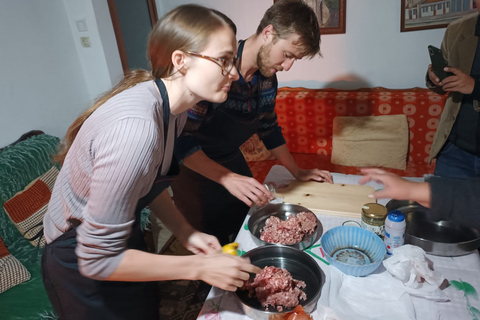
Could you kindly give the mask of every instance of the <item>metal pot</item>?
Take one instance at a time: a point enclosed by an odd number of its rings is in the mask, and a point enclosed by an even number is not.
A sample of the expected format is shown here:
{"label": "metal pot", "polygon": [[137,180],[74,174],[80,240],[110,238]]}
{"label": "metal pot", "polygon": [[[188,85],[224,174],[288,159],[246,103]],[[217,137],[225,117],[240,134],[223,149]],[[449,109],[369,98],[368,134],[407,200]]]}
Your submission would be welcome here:
{"label": "metal pot", "polygon": [[405,243],[415,245],[421,247],[427,253],[440,256],[459,256],[468,254],[480,247],[480,231],[476,228],[468,226],[463,226],[453,222],[447,221],[434,221],[430,219],[430,209],[424,207],[413,201],[390,200],[386,206],[388,211],[395,210],[399,210],[405,214],[405,218],[407,225],[405,235]]}
{"label": "metal pot", "polygon": [[[306,301],[299,301],[306,313],[311,313],[315,308],[318,300],[321,294],[321,290],[325,281],[325,276],[316,261],[307,253],[291,247],[280,245],[266,245],[268,246],[258,247],[245,253],[242,257],[249,257],[252,264],[262,268],[266,266],[273,266],[285,269],[289,271],[294,279],[304,281],[306,284],[305,292],[307,296]],[[279,312],[271,306],[266,311],[262,306],[256,297],[248,298],[248,291],[237,290],[234,295],[238,298],[241,303],[244,313],[252,319],[259,320],[268,320],[270,316],[281,315],[293,311],[290,309]]]}
{"label": "metal pot", "polygon": [[[269,204],[259,209],[252,214],[248,222],[248,228],[253,240],[257,246],[261,246],[271,244],[260,239],[261,231],[264,227],[267,219],[272,216],[276,216],[282,220],[286,220],[291,215],[295,215],[301,212],[310,212],[313,214],[308,208],[297,205],[285,203],[279,204]],[[303,238],[301,242],[285,245],[298,249],[303,250],[309,247],[319,240],[323,232],[323,227],[317,216],[317,225],[313,234]]]}

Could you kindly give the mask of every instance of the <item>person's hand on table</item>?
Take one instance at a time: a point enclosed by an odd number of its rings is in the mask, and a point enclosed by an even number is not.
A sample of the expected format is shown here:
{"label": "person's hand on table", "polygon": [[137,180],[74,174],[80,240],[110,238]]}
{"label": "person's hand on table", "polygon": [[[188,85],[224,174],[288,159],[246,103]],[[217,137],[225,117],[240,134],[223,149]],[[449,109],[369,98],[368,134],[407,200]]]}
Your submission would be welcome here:
{"label": "person's hand on table", "polygon": [[216,287],[229,291],[236,291],[238,287],[243,286],[244,282],[250,278],[250,273],[254,273],[256,274],[261,272],[260,268],[251,264],[249,259],[222,253],[215,253],[217,254],[203,255],[199,255],[197,261],[198,279],[202,280]]}
{"label": "person's hand on table", "polygon": [[324,182],[333,183],[333,179],[329,171],[317,169],[313,169],[299,169],[294,176],[298,181],[309,181],[311,180],[319,182]]}
{"label": "person's hand on table", "polygon": [[208,234],[197,231],[195,231],[189,235],[185,243],[181,241],[185,248],[195,254],[212,254],[217,252],[222,249],[221,245],[216,237]]}
{"label": "person's hand on table", "polygon": [[233,173],[229,173],[226,177],[222,178],[221,184],[234,196],[243,202],[250,207],[254,206],[255,204],[261,207],[269,202],[274,199],[273,195],[264,185],[260,183],[254,178]]}

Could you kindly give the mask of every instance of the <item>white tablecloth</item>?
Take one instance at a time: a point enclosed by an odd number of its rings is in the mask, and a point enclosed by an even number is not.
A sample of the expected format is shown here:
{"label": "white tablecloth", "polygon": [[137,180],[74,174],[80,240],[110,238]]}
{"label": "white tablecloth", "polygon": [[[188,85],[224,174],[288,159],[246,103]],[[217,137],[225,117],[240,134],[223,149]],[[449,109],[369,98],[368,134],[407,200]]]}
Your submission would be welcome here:
{"label": "white tablecloth", "polygon": [[[433,268],[443,274],[451,284],[443,291],[448,299],[445,303],[417,297],[407,294],[401,296],[400,302],[394,301],[391,306],[396,308],[390,317],[379,317],[386,319],[410,320],[449,319],[480,319],[480,304],[477,293],[480,289],[480,255],[476,252],[460,257],[443,257],[426,255],[433,263]],[[355,314],[340,316],[345,310],[338,310],[340,305],[332,302],[332,290],[343,285],[357,281],[368,281],[369,277],[373,283],[374,277],[384,277],[386,288],[390,288],[388,281],[400,281],[390,276],[382,265],[371,275],[359,280],[348,278],[335,268],[330,266],[324,258],[319,241],[310,248],[306,250],[317,262],[326,276],[326,282],[322,290],[322,295],[312,316],[315,320],[326,319],[356,319],[376,319],[374,315],[370,316]],[[241,306],[233,293],[216,288],[212,288],[200,313],[199,319],[218,320],[246,320],[250,319],[242,312]],[[277,184],[287,183],[294,179],[283,166],[274,166],[267,176],[265,182],[273,182]],[[239,250],[246,252],[256,247],[246,227],[249,216],[248,214],[244,223],[245,227],[240,230],[236,240],[240,245]],[[360,220],[336,216],[318,214],[325,232],[334,227],[339,226],[346,220]],[[358,184],[359,176],[332,173],[335,183]],[[362,298],[370,295],[374,297],[379,294],[378,289],[366,287],[361,290]],[[382,185],[372,182],[368,184],[378,190]],[[382,204],[386,204],[389,198],[377,201]],[[414,181],[423,181],[423,178],[409,178]],[[398,308],[405,308],[404,315]],[[386,302],[382,307],[387,306]]]}

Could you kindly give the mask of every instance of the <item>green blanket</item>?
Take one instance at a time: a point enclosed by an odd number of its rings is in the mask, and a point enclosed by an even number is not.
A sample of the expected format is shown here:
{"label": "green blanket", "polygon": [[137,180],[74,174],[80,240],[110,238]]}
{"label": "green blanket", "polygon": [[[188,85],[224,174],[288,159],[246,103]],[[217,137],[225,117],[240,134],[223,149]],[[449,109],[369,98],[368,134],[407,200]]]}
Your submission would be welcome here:
{"label": "green blanket", "polygon": [[44,173],[54,165],[50,157],[56,153],[59,142],[59,138],[44,134],[32,137],[13,146],[5,148],[0,154],[0,235],[4,241],[10,253],[24,265],[31,274],[31,279],[0,294],[0,318],[4,320],[17,319],[27,320],[48,319],[56,319],[44,288],[41,276],[41,267],[40,262],[42,250],[38,250],[25,240],[6,214],[3,208],[3,203],[9,199],[16,193],[22,190],[32,181]]}

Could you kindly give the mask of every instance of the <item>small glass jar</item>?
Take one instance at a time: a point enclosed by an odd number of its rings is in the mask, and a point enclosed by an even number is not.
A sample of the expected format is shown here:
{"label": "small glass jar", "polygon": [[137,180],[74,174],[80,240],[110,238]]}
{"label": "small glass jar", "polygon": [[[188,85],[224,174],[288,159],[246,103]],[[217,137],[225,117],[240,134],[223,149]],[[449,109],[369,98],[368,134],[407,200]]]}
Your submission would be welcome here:
{"label": "small glass jar", "polygon": [[386,207],[382,205],[375,203],[367,203],[362,207],[361,224],[362,228],[369,230],[378,235],[383,240],[385,233],[385,221],[388,211]]}
{"label": "small glass jar", "polygon": [[265,188],[271,192],[274,198],[276,197],[276,191],[275,184],[271,182],[264,184]]}

